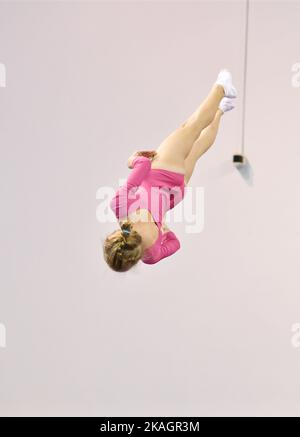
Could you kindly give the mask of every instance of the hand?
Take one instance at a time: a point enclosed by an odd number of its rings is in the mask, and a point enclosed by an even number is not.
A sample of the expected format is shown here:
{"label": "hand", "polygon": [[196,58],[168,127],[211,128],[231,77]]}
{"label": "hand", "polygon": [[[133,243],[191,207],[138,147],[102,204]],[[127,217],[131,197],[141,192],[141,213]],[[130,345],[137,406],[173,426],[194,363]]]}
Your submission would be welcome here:
{"label": "hand", "polygon": [[131,170],[132,166],[132,162],[134,158],[136,158],[138,151],[135,152],[128,158],[127,163],[128,168],[130,168]]}
{"label": "hand", "polygon": [[143,156],[151,160],[152,161],[155,157],[157,155],[155,150],[151,151],[136,151],[128,158],[127,165],[131,170],[132,166],[132,160],[138,156]]}

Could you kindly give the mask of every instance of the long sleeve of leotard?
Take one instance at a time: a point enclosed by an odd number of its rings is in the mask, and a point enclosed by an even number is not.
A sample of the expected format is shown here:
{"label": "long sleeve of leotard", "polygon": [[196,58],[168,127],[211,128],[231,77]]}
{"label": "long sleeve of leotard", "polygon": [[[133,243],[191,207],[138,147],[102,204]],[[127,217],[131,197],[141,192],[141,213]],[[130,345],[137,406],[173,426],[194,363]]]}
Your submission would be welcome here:
{"label": "long sleeve of leotard", "polygon": [[180,243],[176,236],[172,231],[169,231],[164,233],[162,239],[162,243],[160,247],[161,249],[160,259],[162,259],[169,256],[173,254],[178,250],[180,249]]}
{"label": "long sleeve of leotard", "polygon": [[161,244],[158,245],[154,248],[150,249],[150,254],[146,250],[146,255],[143,260],[147,264],[154,264],[165,258],[170,256],[180,249],[180,243],[176,236],[172,231],[169,231],[164,233],[161,240]]}
{"label": "long sleeve of leotard", "polygon": [[137,188],[138,188],[149,172],[151,168],[151,160],[148,158],[142,156],[138,156],[132,160],[132,169],[126,181],[117,191],[115,195],[112,199],[110,203],[110,207],[115,213],[118,219],[119,218],[127,215],[128,205],[128,198],[129,192],[133,194]]}

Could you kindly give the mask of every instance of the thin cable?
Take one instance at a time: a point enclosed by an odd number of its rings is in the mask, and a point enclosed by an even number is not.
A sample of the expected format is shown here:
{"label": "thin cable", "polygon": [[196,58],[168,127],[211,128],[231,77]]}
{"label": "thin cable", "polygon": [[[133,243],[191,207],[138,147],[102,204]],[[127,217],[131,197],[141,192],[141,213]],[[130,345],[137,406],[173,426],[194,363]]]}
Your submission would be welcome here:
{"label": "thin cable", "polygon": [[245,128],[246,106],[246,92],[247,78],[248,56],[248,39],[249,11],[249,0],[246,0],[246,7],[245,28],[245,37],[244,58],[244,72],[243,79],[244,77],[243,90],[243,102],[242,123],[242,135],[241,146],[242,154],[244,154],[245,144]]}

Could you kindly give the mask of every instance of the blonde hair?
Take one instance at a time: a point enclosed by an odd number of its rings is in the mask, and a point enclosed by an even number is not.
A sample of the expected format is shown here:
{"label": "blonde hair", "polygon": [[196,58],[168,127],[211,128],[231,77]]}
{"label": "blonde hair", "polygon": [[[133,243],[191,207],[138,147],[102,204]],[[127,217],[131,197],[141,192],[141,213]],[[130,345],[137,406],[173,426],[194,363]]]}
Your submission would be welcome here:
{"label": "blonde hair", "polygon": [[121,229],[114,232],[107,237],[104,243],[103,249],[104,259],[112,270],[120,272],[125,272],[135,265],[141,259],[143,250],[142,249],[142,238],[139,233],[132,229],[132,224],[128,219],[121,224]]}

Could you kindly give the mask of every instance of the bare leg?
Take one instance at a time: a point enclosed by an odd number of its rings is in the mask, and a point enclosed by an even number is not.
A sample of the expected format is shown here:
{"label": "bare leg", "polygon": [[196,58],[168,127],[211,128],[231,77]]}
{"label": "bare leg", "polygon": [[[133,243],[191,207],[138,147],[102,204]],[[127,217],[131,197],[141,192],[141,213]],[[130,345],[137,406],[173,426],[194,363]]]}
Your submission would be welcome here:
{"label": "bare leg", "polygon": [[202,132],[213,120],[221,100],[224,96],[224,88],[220,85],[214,85],[211,90],[208,96],[196,111],[178,128],[167,137],[160,145],[156,151],[158,156],[152,161],[152,168],[165,168],[181,170],[185,173],[185,160],[189,154],[196,140]]}
{"label": "bare leg", "polygon": [[185,183],[187,184],[191,177],[198,159],[211,147],[215,140],[217,135],[220,122],[223,112],[219,109],[218,109],[213,120],[211,124],[204,129],[194,143],[191,150],[189,154],[185,160]]}

